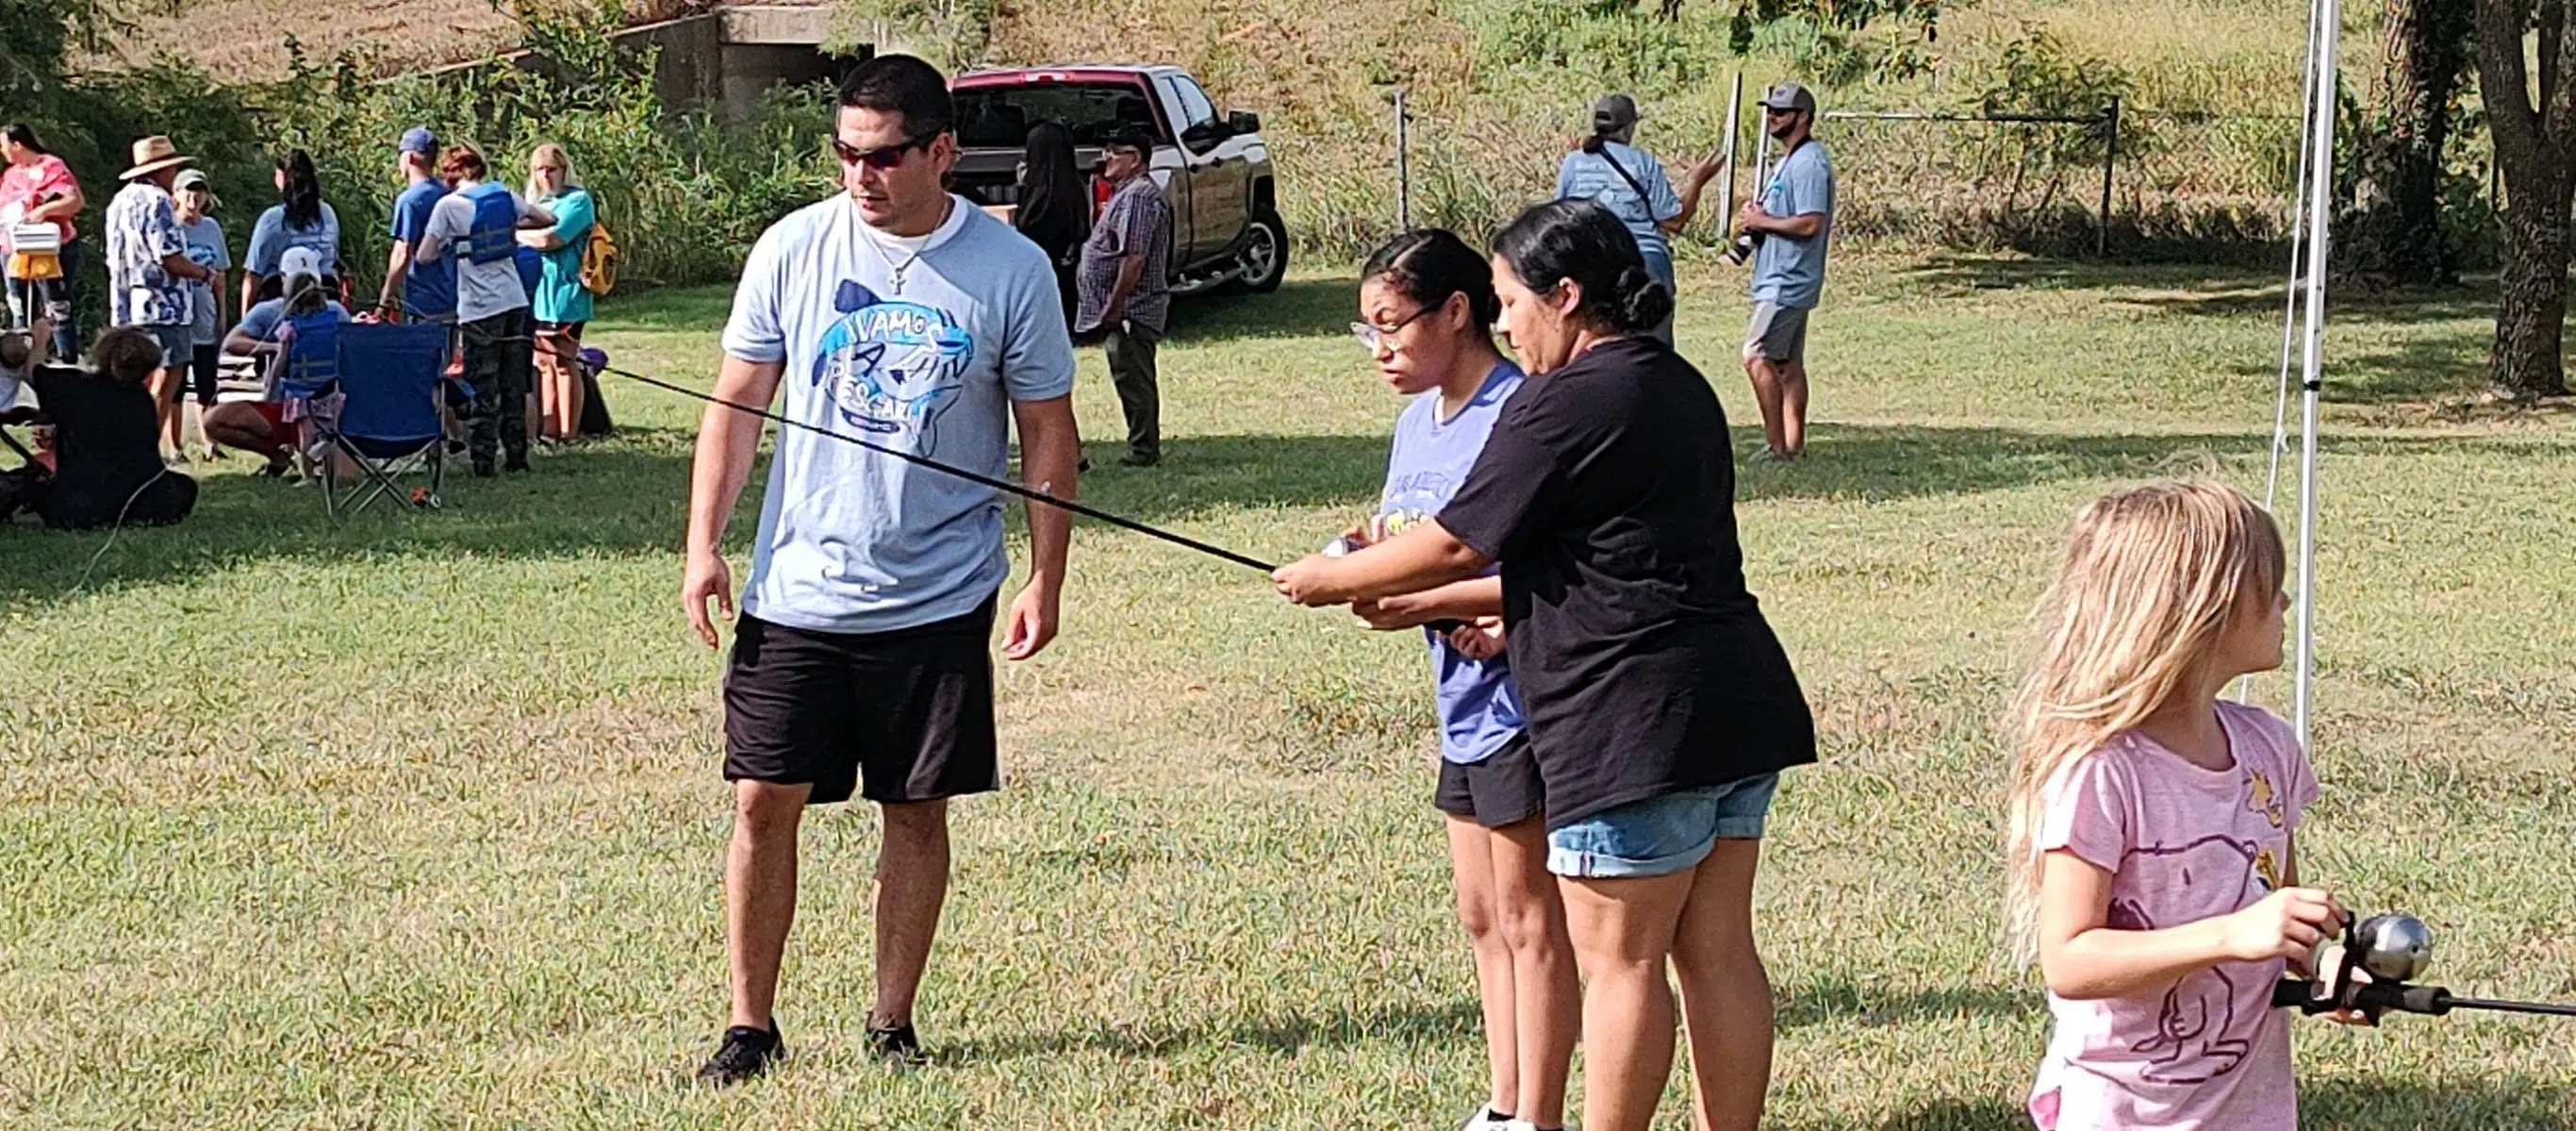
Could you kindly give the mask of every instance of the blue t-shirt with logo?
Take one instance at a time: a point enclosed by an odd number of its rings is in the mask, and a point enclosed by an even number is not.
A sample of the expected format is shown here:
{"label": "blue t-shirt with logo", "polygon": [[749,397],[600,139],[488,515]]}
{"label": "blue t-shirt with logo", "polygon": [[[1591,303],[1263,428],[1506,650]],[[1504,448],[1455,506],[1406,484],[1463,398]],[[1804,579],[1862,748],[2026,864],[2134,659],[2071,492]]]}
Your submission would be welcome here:
{"label": "blue t-shirt with logo", "polygon": [[1642,253],[1670,258],[1670,244],[1660,223],[1680,215],[1681,204],[1659,160],[1639,149],[1617,142],[1603,142],[1601,153],[1572,152],[1561,163],[1556,190],[1556,199],[1590,199],[1602,204],[1624,223],[1635,238]]}
{"label": "blue t-shirt with logo", "polygon": [[[227,271],[233,266],[221,224],[211,216],[202,216],[192,224],[181,225],[187,245],[187,257],[197,265],[219,272]],[[220,320],[213,288],[210,282],[192,281],[190,287],[193,331],[193,341],[199,345],[212,345],[220,340]]]}
{"label": "blue t-shirt with logo", "polygon": [[1774,233],[1765,234],[1757,251],[1752,279],[1752,299],[1797,308],[1812,308],[1820,301],[1834,206],[1833,172],[1822,145],[1810,139],[1781,161],[1761,197],[1764,213],[1778,218],[1820,213],[1824,224],[1814,236],[1801,239]]}
{"label": "blue t-shirt with logo", "polygon": [[452,258],[424,260],[417,257],[418,244],[427,231],[436,203],[448,193],[443,183],[431,178],[412,182],[394,201],[389,234],[394,240],[410,247],[415,254],[406,269],[403,303],[407,317],[436,320],[452,319],[456,311],[456,284]]}
{"label": "blue t-shirt with logo", "polygon": [[[1073,386],[1074,360],[1051,265],[1038,247],[970,203],[952,197],[947,220],[926,238],[906,245],[866,227],[851,197],[838,195],[788,215],[762,235],[747,259],[721,343],[727,355],[753,362],[784,361],[777,411],[789,419],[999,478],[1007,474],[1010,404],[1067,396]],[[989,488],[801,428],[779,429],[740,607],[766,621],[819,632],[875,633],[968,615],[994,596],[1008,573],[1001,494]]]}
{"label": "blue t-shirt with logo", "polygon": [[310,227],[296,228],[288,225],[283,204],[273,205],[263,212],[255,223],[245,258],[245,268],[254,275],[271,276],[279,274],[282,256],[288,248],[310,248],[320,256],[326,271],[335,276],[341,275],[339,248],[340,229],[336,213],[328,203],[321,203],[318,221]]}
{"label": "blue t-shirt with logo", "polygon": [[[1374,523],[1374,537],[1383,538],[1436,518],[1468,476],[1508,398],[1521,387],[1525,374],[1508,360],[1497,364],[1474,396],[1446,421],[1439,418],[1441,393],[1435,389],[1416,396],[1397,421],[1384,488]],[[1439,633],[1426,629],[1436,683],[1435,698],[1441,723],[1441,755],[1451,763],[1477,763],[1491,756],[1525,729],[1519,696],[1504,656],[1483,661],[1471,660],[1450,646]]]}

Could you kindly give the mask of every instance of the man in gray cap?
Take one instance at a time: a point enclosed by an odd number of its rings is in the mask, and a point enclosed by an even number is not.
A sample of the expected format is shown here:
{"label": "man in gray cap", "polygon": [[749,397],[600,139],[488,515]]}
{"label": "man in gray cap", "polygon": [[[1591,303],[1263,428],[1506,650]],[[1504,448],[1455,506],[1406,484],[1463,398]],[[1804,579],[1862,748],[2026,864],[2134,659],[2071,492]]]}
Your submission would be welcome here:
{"label": "man in gray cap", "polygon": [[1817,113],[1814,94],[1796,82],[1782,82],[1770,88],[1761,101],[1768,133],[1779,142],[1783,154],[1760,195],[1744,204],[1736,220],[1737,233],[1759,239],[1752,279],[1754,307],[1743,351],[1744,364],[1763,418],[1767,448],[1756,457],[1790,461],[1802,455],[1809,392],[1804,349],[1809,312],[1820,300],[1833,210],[1834,179],[1825,150],[1811,135]]}

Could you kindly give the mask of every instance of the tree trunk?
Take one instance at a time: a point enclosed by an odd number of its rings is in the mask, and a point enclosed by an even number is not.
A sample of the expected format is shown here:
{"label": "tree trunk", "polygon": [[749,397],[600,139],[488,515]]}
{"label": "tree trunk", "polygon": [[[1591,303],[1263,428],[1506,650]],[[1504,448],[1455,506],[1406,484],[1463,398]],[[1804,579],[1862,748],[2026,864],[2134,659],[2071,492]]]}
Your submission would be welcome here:
{"label": "tree trunk", "polygon": [[[2530,7],[2521,0],[2475,0],[2480,83],[2509,204],[2502,217],[2506,234],[2495,342],[2490,364],[2495,384],[2523,399],[2567,393],[2561,352],[2570,256],[2571,189],[2576,187],[2576,86],[2562,70],[2576,62],[2576,26],[2568,22],[2566,0],[2542,0]],[[2526,68],[2524,44],[2526,30],[2538,32],[2538,75]]]}
{"label": "tree trunk", "polygon": [[2506,234],[2505,256],[2499,279],[2499,304],[2491,368],[2496,384],[2523,399],[2567,394],[2563,368],[2562,333],[2566,309],[2567,274],[2570,264],[2570,196],[2564,180],[2551,191],[2528,193],[2518,190],[2502,219]]}
{"label": "tree trunk", "polygon": [[2357,214],[2346,221],[2341,268],[2390,276],[2399,283],[2450,283],[2453,269],[2441,222],[2440,194],[2443,150],[2454,104],[2470,56],[2473,0],[2387,0],[2387,42],[2378,128],[2357,138]]}

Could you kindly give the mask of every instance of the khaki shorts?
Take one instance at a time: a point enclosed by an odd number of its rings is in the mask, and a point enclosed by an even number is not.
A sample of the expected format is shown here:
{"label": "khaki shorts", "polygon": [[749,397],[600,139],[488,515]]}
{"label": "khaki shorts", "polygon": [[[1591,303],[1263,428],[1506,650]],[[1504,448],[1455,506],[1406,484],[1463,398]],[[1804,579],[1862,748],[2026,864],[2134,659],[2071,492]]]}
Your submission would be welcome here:
{"label": "khaki shorts", "polygon": [[1767,301],[1755,303],[1743,349],[1743,358],[1750,360],[1758,356],[1776,362],[1802,362],[1809,312],[1807,308],[1789,307]]}

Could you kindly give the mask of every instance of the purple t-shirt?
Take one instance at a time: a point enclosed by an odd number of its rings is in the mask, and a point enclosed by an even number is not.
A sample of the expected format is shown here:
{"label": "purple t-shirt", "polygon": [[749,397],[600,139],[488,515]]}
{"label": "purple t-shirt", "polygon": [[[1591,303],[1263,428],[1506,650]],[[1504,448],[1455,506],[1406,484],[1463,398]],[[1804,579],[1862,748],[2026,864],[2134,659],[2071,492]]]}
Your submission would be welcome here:
{"label": "purple t-shirt", "polygon": [[[2225,771],[2200,768],[2133,731],[2071,764],[2050,782],[2038,848],[2065,851],[2112,873],[2107,925],[2113,929],[2158,930],[2229,914],[2257,902],[2285,883],[2292,834],[2319,787],[2292,728],[2259,708],[2223,703],[2217,707],[2235,764]],[[2295,1131],[2298,1125],[2287,1016],[2269,1003],[2285,964],[2278,959],[2257,963],[2225,963],[2186,975],[2169,985],[2109,1000],[2072,1001],[2050,996],[2054,1033],[2029,1103],[2034,1120],[2043,1130],[2156,1128],[2162,1131]]]}
{"label": "purple t-shirt", "polygon": [[[1473,467],[1506,401],[1524,382],[1524,374],[1506,360],[1495,367],[1472,398],[1447,420],[1439,419],[1441,393],[1436,389],[1417,395],[1400,416],[1395,429],[1386,482],[1373,524],[1373,537],[1382,539],[1437,517]],[[1443,759],[1457,764],[1482,762],[1523,731],[1525,724],[1505,656],[1477,662],[1456,651],[1439,634],[1426,629],[1435,677]]]}

